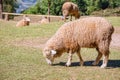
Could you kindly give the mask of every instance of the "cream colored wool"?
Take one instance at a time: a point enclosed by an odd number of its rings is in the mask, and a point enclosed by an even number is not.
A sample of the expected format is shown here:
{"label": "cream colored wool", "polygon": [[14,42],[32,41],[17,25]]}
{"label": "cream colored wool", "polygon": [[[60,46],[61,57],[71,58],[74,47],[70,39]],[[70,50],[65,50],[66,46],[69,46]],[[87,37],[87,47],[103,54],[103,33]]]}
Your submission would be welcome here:
{"label": "cream colored wool", "polygon": [[71,15],[71,19],[69,20],[72,20],[72,16],[74,16],[76,20],[77,19],[80,17],[79,9],[77,5],[71,2],[65,2],[62,7],[62,13],[65,20],[66,22],[66,17],[70,15]]}
{"label": "cream colored wool", "polygon": [[16,26],[19,27],[25,26],[29,26],[30,22],[30,18],[28,17],[24,17],[23,19],[17,22]]}
{"label": "cream colored wool", "polygon": [[[109,55],[109,47],[111,40],[112,33],[114,32],[114,28],[113,27],[106,19],[99,17],[87,17],[89,18],[85,18],[81,19],[66,23],[60,27],[53,37],[48,40],[43,51],[43,53],[45,57],[47,56],[51,56],[51,52],[47,52],[46,54],[46,50],[48,51],[52,50],[56,51],[56,53],[53,57],[53,59],[57,57],[62,55],[62,53],[66,52],[72,54],[76,52],[77,52],[79,56],[80,53],[80,49],[84,47],[89,48],[96,48],[97,52],[98,50],[98,55],[95,62],[94,61],[93,65],[97,65],[98,64],[100,59],[102,56],[103,55],[105,57],[103,61],[103,65],[101,67],[103,68],[107,66],[108,59]],[[80,61],[83,61],[80,55],[79,58],[81,58]],[[68,65],[67,65],[68,67],[71,63]],[[71,61],[66,62],[68,63]]]}

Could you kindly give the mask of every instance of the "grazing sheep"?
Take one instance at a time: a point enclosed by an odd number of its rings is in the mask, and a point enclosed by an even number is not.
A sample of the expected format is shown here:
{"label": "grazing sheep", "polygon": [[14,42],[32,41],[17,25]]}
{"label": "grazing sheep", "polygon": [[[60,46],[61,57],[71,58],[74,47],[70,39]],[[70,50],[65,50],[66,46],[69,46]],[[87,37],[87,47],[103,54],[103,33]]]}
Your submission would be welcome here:
{"label": "grazing sheep", "polygon": [[25,26],[29,26],[30,22],[30,18],[25,16],[23,16],[23,19],[19,21],[16,25],[18,27]]}
{"label": "grazing sheep", "polygon": [[39,23],[44,24],[50,23],[49,22],[49,21],[47,17],[43,17],[41,21],[39,21]]}
{"label": "grazing sheep", "polygon": [[80,16],[79,9],[77,5],[71,2],[65,2],[62,7],[62,13],[64,17],[65,22],[67,17],[67,16],[71,15],[71,19],[69,20],[72,20],[72,16],[75,16],[75,19],[78,19]]}
{"label": "grazing sheep", "polygon": [[105,68],[107,65],[109,54],[109,47],[111,40],[112,33],[114,32],[114,28],[113,27],[106,19],[99,17],[87,17],[89,18],[85,18],[81,19],[66,23],[60,27],[53,37],[47,41],[47,42],[43,50],[43,54],[45,57],[48,64],[52,64],[54,60],[54,58],[58,57],[62,55],[62,53],[66,52],[69,53],[68,60],[66,64],[66,66],[70,66],[71,64],[72,57],[73,53],[77,53],[78,56],[80,60],[81,64],[82,66],[83,64],[83,60],[80,54],[80,49],[85,47],[88,48],[96,48],[97,52],[98,50],[98,55],[95,61],[94,63],[93,61],[93,65],[97,65],[99,63],[100,59],[102,56],[103,54],[103,65],[102,63],[101,68]]}

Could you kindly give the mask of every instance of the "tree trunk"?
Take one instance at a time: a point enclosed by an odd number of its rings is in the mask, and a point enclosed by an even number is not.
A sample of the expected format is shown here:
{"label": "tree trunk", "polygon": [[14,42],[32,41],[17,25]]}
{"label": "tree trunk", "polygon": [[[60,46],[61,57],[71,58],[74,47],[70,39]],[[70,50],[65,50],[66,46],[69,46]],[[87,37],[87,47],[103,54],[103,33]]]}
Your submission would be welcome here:
{"label": "tree trunk", "polygon": [[51,3],[50,0],[48,0],[48,17],[49,15],[48,19],[50,23],[50,7]]}
{"label": "tree trunk", "polygon": [[2,6],[3,8],[2,4],[2,0],[0,0],[0,19],[2,19]]}

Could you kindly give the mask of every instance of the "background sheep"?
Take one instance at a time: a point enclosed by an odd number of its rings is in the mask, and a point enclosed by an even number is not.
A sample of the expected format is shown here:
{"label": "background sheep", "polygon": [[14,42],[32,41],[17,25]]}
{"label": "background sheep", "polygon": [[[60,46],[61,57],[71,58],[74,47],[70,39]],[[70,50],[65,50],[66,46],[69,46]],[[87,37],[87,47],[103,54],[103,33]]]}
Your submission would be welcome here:
{"label": "background sheep", "polygon": [[43,17],[41,21],[39,21],[39,23],[44,24],[50,23],[49,22],[49,21],[47,17]]}
{"label": "background sheep", "polygon": [[54,58],[58,57],[62,55],[62,53],[66,52],[69,53],[68,61],[67,61],[66,65],[69,66],[71,65],[72,55],[76,52],[80,60],[81,64],[82,66],[83,64],[83,60],[80,54],[80,49],[83,47],[92,48],[96,48],[97,52],[98,50],[98,55],[95,61],[94,63],[93,61],[93,65],[97,65],[99,63],[100,59],[102,56],[103,54],[103,65],[102,63],[101,68],[105,68],[107,65],[109,54],[109,47],[111,39],[111,36],[114,31],[114,29],[112,25],[106,20],[104,18],[98,17],[91,17],[89,18],[85,18],[81,19],[71,22],[65,24],[61,26],[54,36],[50,39],[47,42],[45,46],[43,52],[43,54],[46,58],[46,62],[47,60],[48,64],[52,64],[54,60]]}
{"label": "background sheep", "polygon": [[70,21],[71,19],[72,21],[72,16],[75,16],[75,19],[78,19],[80,16],[79,9],[77,5],[71,2],[65,2],[62,7],[62,13],[64,17],[64,18],[66,22],[66,17],[70,15],[71,15]]}
{"label": "background sheep", "polygon": [[25,16],[23,16],[23,19],[19,21],[16,25],[17,27],[24,26],[29,26],[30,22],[30,18]]}

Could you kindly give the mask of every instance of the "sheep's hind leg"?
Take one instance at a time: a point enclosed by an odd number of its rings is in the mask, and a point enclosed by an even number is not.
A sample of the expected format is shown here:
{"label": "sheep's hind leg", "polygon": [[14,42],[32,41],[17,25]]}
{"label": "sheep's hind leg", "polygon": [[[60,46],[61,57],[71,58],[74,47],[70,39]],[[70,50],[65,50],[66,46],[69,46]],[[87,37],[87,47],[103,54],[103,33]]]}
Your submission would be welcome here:
{"label": "sheep's hind leg", "polygon": [[103,41],[99,46],[99,51],[102,53],[103,57],[103,62],[101,66],[101,68],[105,68],[107,66],[109,55],[109,46],[110,42],[107,40],[105,41]]}
{"label": "sheep's hind leg", "polygon": [[109,56],[109,52],[108,52],[104,54],[103,55],[103,64],[102,62],[101,68],[105,68],[107,65]]}
{"label": "sheep's hind leg", "polygon": [[73,55],[71,51],[69,53],[68,60],[66,64],[66,65],[68,68],[71,64],[72,59],[72,55]]}
{"label": "sheep's hind leg", "polygon": [[77,56],[78,56],[80,61],[80,65],[83,66],[84,64],[84,62],[81,56],[80,51],[77,51]]}
{"label": "sheep's hind leg", "polygon": [[102,56],[102,54],[99,50],[98,48],[95,49],[98,51],[98,55],[96,59],[92,64],[93,66],[94,64],[94,66],[98,64]]}

